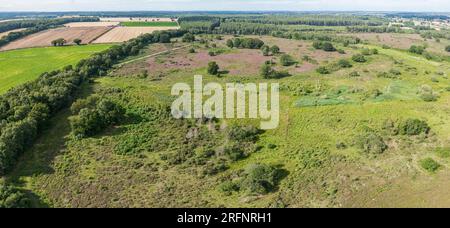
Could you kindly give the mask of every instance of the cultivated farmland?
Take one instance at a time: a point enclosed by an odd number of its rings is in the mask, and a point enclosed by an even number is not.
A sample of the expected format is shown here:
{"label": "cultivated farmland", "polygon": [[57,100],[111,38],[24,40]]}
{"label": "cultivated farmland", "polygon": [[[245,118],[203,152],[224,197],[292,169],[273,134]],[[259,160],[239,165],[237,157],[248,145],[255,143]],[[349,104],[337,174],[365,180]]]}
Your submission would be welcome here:
{"label": "cultivated farmland", "polygon": [[132,18],[120,17],[108,18],[104,17],[106,18],[100,18],[100,21],[105,22],[133,22],[131,21],[137,22],[141,22],[139,21],[146,22],[169,22],[176,21],[175,19],[169,18],[162,18],[144,17],[136,17]]}
{"label": "cultivated farmland", "polygon": [[179,23],[175,22],[167,22],[161,21],[159,22],[121,22],[120,25],[128,27],[177,27]]}
{"label": "cultivated farmland", "polygon": [[110,47],[110,45],[86,45],[84,46],[49,47],[47,48],[34,48],[1,52],[0,53],[0,94],[5,92],[9,89],[13,87],[35,79],[42,73],[60,68],[72,64],[76,64],[81,59],[83,59],[97,52],[103,51]]}
{"label": "cultivated farmland", "polygon": [[174,29],[174,27],[116,27],[94,41],[93,43],[113,43],[124,42],[137,37],[142,34],[151,33],[155,31],[158,31]]}
{"label": "cultivated farmland", "polygon": [[56,39],[61,38],[67,40],[68,44],[73,44],[73,40],[78,38],[81,39],[83,44],[87,44],[90,43],[97,38],[111,29],[112,28],[106,27],[78,27],[68,28],[64,28],[59,28],[45,31],[31,35],[19,40],[12,42],[5,46],[0,48],[0,52],[1,51],[26,48],[35,47],[40,47],[51,46],[51,42]]}
{"label": "cultivated farmland", "polygon": [[115,26],[119,25],[120,22],[75,22],[71,23],[65,24],[66,27],[102,27]]}

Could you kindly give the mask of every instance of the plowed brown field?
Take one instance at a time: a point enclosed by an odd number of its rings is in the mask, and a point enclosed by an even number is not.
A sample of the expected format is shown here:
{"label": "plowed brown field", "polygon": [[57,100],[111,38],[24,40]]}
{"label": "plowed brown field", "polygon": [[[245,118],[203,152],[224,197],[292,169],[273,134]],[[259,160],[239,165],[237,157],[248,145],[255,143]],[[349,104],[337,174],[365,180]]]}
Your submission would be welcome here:
{"label": "plowed brown field", "polygon": [[176,29],[176,27],[116,27],[99,38],[92,43],[111,43],[124,42],[137,37],[143,34],[150,33],[151,33],[155,31],[165,30]]}
{"label": "plowed brown field", "polygon": [[73,40],[78,38],[81,39],[83,44],[87,44],[92,42],[94,40],[107,32],[112,28],[108,27],[76,27],[70,28],[66,27],[64,28],[60,28],[43,31],[26,37],[10,43],[7,45],[0,48],[0,51],[17,49],[35,47],[40,47],[51,46],[51,42],[56,39],[63,38],[69,42],[66,44],[73,44]]}

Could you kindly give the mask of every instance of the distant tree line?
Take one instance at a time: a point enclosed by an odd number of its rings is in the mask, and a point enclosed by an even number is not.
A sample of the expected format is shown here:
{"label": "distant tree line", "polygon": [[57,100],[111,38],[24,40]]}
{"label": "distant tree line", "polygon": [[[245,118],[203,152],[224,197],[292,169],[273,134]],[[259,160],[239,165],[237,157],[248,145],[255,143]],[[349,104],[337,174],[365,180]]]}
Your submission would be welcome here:
{"label": "distant tree line", "polygon": [[98,21],[98,18],[88,17],[79,17],[77,18],[73,18],[51,19],[47,19],[28,21],[27,22],[21,21],[15,21],[0,23],[0,33],[4,28],[4,32],[16,29],[27,28],[27,29],[22,31],[16,32],[12,32],[0,39],[0,47],[5,45],[13,41],[35,33],[45,30],[57,27],[67,23],[76,22],[87,22]]}
{"label": "distant tree line", "polygon": [[36,80],[14,88],[9,91],[0,97],[0,175],[3,175],[13,168],[19,156],[33,143],[39,132],[41,132],[49,118],[53,117],[57,112],[71,104],[81,84],[91,77],[106,75],[108,70],[116,63],[121,60],[130,56],[138,54],[140,50],[149,44],[158,42],[165,43],[169,42],[172,37],[179,37],[183,35],[184,31],[164,31],[151,34],[146,34],[134,39],[120,45],[114,46],[107,50],[93,55],[92,57],[82,60],[74,67],[68,66],[61,70],[44,73]]}

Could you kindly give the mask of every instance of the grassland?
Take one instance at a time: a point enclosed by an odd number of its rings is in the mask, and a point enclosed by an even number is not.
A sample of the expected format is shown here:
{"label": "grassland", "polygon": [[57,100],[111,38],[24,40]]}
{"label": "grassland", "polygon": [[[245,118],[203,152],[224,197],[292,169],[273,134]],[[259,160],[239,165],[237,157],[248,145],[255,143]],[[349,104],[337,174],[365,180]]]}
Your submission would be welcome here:
{"label": "grassland", "polygon": [[[280,56],[263,57],[259,50],[229,49],[223,40],[210,40],[209,45],[194,42],[195,54],[183,49],[124,65],[85,87],[79,98],[105,96],[118,102],[126,108],[131,120],[109,128],[94,137],[77,139],[70,136],[68,117],[72,115],[68,110],[58,115],[36,144],[25,155],[16,170],[7,178],[37,195],[43,205],[62,207],[342,207],[445,206],[448,202],[448,176],[450,172],[448,154],[450,127],[449,79],[450,67],[447,62],[434,62],[400,49],[383,49],[375,44],[345,46],[334,44],[346,54],[314,50],[310,41],[297,41],[268,37],[259,37],[270,45],[278,45],[283,53],[288,53],[298,62],[298,66],[284,67],[277,65],[277,69],[289,71],[292,76],[277,80],[265,80],[259,74],[259,66],[269,58],[278,63]],[[223,135],[228,126],[239,125],[244,126],[258,123],[250,120],[225,120],[207,125],[186,121],[179,122],[163,118],[160,112],[152,117],[152,108],[169,105],[173,99],[170,93],[172,85],[179,82],[192,83],[193,75],[204,74],[205,84],[210,81],[222,83],[233,82],[279,82],[281,86],[281,123],[278,129],[264,132],[257,141],[258,150],[243,159],[229,163],[227,170],[213,174],[207,174],[212,161],[197,158],[173,165],[166,159],[186,145],[189,135],[199,135],[193,140],[202,145],[193,149],[195,154],[201,154],[205,146],[223,147],[228,143]],[[284,170],[284,174],[275,190],[267,194],[250,194],[238,191],[225,193],[220,188],[224,182],[236,181],[245,169],[251,164],[269,164]],[[431,134],[411,137],[387,133],[386,122],[397,123],[410,118],[425,120],[432,128]],[[368,154],[357,146],[356,139],[369,130],[382,136],[389,148],[382,154]],[[353,66],[322,75],[315,71],[319,66],[329,66],[341,59],[349,59]],[[379,54],[367,56],[367,62],[359,64],[350,60],[352,55],[362,52],[366,48],[378,48]],[[438,101],[426,102],[420,98],[419,91],[425,84],[439,95]],[[420,166],[420,161],[431,157],[443,166],[435,173],[429,173]],[[220,77],[207,75],[206,68],[209,61],[216,61],[226,73]],[[146,48],[145,53],[150,54],[173,48],[176,44],[157,44]],[[127,154],[119,153],[124,147],[133,152]],[[396,77],[384,77],[390,72],[395,72]],[[217,56],[208,56],[209,51],[217,52]],[[151,115],[147,121],[137,118]],[[313,61],[302,60],[307,54]]]}
{"label": "grassland", "polygon": [[148,22],[140,22],[130,21],[128,22],[121,22],[120,24],[121,26],[130,27],[177,27],[179,23],[175,22],[162,21]]}
{"label": "grassland", "polygon": [[0,93],[4,93],[9,89],[37,78],[42,73],[58,69],[68,65],[75,64],[80,60],[85,58],[95,53],[106,49],[110,47],[110,45],[86,45],[82,46],[72,46],[58,47],[38,48],[34,48],[0,52]]}

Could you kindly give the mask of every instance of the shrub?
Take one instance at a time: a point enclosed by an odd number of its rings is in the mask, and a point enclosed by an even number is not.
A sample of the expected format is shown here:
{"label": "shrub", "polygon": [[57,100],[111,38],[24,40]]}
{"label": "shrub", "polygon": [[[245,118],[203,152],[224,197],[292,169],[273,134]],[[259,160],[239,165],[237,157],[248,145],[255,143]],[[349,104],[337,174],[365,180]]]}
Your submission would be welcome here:
{"label": "shrub", "polygon": [[366,57],[365,59],[364,55],[360,54],[357,54],[353,56],[352,59],[354,62],[362,63],[367,62]]}
{"label": "shrub", "polygon": [[196,50],[194,48],[190,48],[188,52],[192,54],[192,53],[196,53]]}
{"label": "shrub", "polygon": [[280,57],[280,62],[282,66],[290,66],[296,63],[295,62],[295,61],[290,55],[284,54]]}
{"label": "shrub", "polygon": [[78,39],[74,39],[73,42],[78,45],[81,45],[82,41],[81,39],[77,38]]}
{"label": "shrub", "polygon": [[329,42],[324,42],[326,43],[323,43],[322,49],[325,51],[329,52],[333,52],[337,50],[336,49],[333,45],[333,44]]}
{"label": "shrub", "polygon": [[402,135],[408,135],[410,136],[424,134],[428,134],[431,129],[428,124],[424,121],[416,119],[407,119],[407,120],[401,123],[399,133]]}
{"label": "shrub", "polygon": [[319,74],[330,74],[330,70],[326,67],[324,66],[322,66],[320,67],[316,70]]}
{"label": "shrub", "polygon": [[423,85],[419,88],[419,92],[418,93],[421,99],[427,102],[432,102],[437,101],[438,97],[438,96],[429,85]]}
{"label": "shrub", "polygon": [[219,190],[226,195],[229,196],[233,194],[233,192],[237,192],[241,189],[240,188],[239,184],[236,183],[231,181],[226,181],[219,186]]}
{"label": "shrub", "polygon": [[420,46],[412,45],[409,50],[409,52],[416,54],[422,55],[424,52],[426,48],[424,46]]}
{"label": "shrub", "polygon": [[252,164],[247,167],[245,171],[245,176],[241,184],[241,188],[251,193],[258,194],[266,194],[272,191],[276,188],[279,177],[279,170],[271,166],[263,164]]}
{"label": "shrub", "polygon": [[261,50],[264,56],[269,56],[270,54],[270,47],[266,45],[262,46]]}
{"label": "shrub", "polygon": [[349,76],[352,77],[360,77],[360,73],[356,71],[352,71],[354,72],[351,72]]}
{"label": "shrub", "polygon": [[195,37],[194,35],[190,33],[186,33],[182,38],[182,41],[188,43],[193,42],[195,41]]}
{"label": "shrub", "polygon": [[372,132],[370,132],[357,138],[357,144],[361,150],[362,149],[365,153],[372,154],[382,154],[386,149],[387,151],[388,147],[385,143],[382,137]]}
{"label": "shrub", "polygon": [[209,62],[207,72],[209,73],[207,74],[214,75],[218,75],[219,73],[220,68],[218,64],[215,62]]}
{"label": "shrub", "polygon": [[338,61],[338,65],[342,68],[351,68],[352,66],[352,65],[348,60],[342,59]]}
{"label": "shrub", "polygon": [[280,53],[280,48],[276,45],[275,45],[271,47],[270,50],[272,53],[272,54],[276,55]]}
{"label": "shrub", "polygon": [[446,46],[445,50],[448,52],[450,52],[450,45],[448,46]]}
{"label": "shrub", "polygon": [[0,208],[27,208],[31,207],[31,200],[22,192],[18,189],[14,187],[5,185],[6,184],[0,184]]}
{"label": "shrub", "polygon": [[433,159],[431,158],[427,158],[420,161],[420,166],[427,171],[433,173],[437,172],[441,167],[441,165]]}
{"label": "shrub", "polygon": [[265,43],[261,40],[256,38],[235,38],[230,41],[227,41],[227,46],[231,48],[235,48],[250,49],[260,49],[264,44]]}

